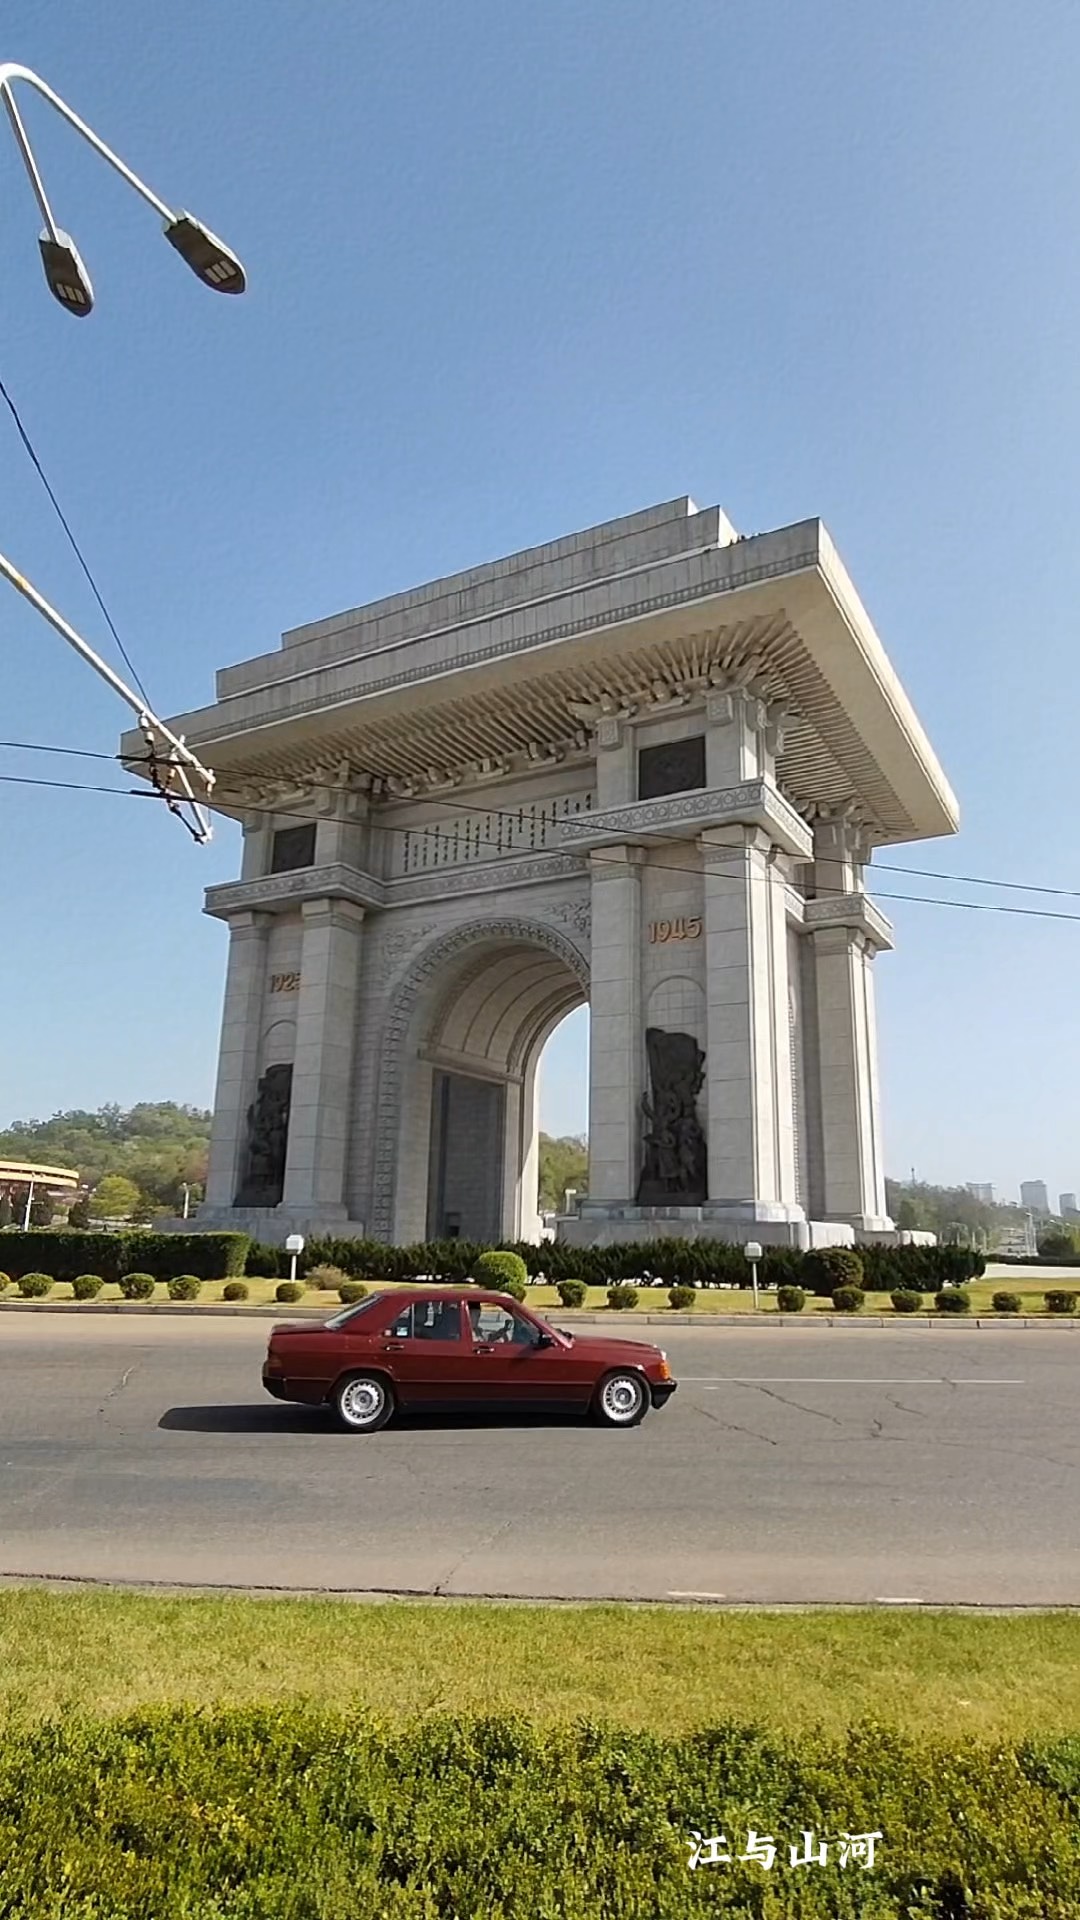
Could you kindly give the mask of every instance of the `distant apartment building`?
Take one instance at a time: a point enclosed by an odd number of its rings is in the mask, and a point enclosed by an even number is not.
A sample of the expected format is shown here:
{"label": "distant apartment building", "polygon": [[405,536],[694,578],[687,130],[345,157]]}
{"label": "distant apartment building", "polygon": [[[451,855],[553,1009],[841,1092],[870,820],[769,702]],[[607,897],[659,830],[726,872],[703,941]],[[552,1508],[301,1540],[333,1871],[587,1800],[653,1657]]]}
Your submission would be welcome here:
{"label": "distant apartment building", "polygon": [[1059,1200],[1059,1214],[1064,1219],[1075,1219],[1078,1213],[1077,1202],[1077,1196],[1075,1192],[1060,1193]]}
{"label": "distant apartment building", "polygon": [[1050,1211],[1047,1183],[1042,1180],[1021,1182],[1020,1193],[1021,1206],[1036,1214],[1049,1215]]}
{"label": "distant apartment building", "polygon": [[964,1190],[974,1199],[981,1204],[994,1205],[994,1187],[992,1183],[985,1182],[967,1182]]}

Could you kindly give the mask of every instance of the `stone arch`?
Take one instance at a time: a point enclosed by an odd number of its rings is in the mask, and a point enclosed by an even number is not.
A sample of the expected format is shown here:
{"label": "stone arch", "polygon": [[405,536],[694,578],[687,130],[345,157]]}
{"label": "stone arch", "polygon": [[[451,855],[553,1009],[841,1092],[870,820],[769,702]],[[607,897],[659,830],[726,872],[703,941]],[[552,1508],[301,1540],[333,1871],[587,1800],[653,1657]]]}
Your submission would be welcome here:
{"label": "stone arch", "polygon": [[[436,936],[408,968],[393,995],[382,1046],[378,1086],[370,1232],[375,1238],[389,1240],[394,1238],[399,1128],[402,1108],[402,1086],[408,1046],[422,1001],[441,973],[450,972],[475,949],[491,950],[476,966],[458,973],[457,986],[465,988],[481,979],[499,949],[536,948],[560,963],[577,991],[569,996],[554,990],[536,1006],[533,1032],[546,1038],[575,998],[589,999],[589,962],[581,946],[568,934],[525,916],[503,916],[491,919],[475,919]],[[508,1052],[508,1063],[519,1069],[529,1038],[519,1036]],[[443,1016],[439,1002],[425,1031],[429,1040]]]}

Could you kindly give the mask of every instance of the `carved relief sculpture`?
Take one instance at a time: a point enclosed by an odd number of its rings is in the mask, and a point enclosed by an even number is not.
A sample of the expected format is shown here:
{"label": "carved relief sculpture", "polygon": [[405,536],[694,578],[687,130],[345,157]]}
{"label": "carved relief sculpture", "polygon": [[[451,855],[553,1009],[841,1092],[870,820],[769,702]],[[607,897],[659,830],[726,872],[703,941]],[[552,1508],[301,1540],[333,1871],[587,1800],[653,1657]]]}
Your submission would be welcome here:
{"label": "carved relief sculpture", "polygon": [[636,1196],[638,1204],[650,1206],[703,1204],[707,1197],[707,1154],[705,1136],[697,1115],[697,1099],[704,1082],[705,1054],[691,1035],[649,1028],[646,1035],[650,1090],[641,1101],[646,1124],[644,1162]]}
{"label": "carved relief sculpture", "polygon": [[290,1063],[269,1067],[259,1082],[256,1099],[248,1109],[244,1170],[234,1203],[237,1207],[275,1207],[280,1203],[283,1193],[293,1068]]}

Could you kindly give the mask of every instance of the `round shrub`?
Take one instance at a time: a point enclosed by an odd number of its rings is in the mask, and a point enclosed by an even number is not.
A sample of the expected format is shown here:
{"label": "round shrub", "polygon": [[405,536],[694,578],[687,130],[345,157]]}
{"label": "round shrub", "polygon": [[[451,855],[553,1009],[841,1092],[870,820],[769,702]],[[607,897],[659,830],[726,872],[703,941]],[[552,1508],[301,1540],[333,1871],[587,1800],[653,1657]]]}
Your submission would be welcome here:
{"label": "round shrub", "polygon": [[995,1312],[1006,1314],[1018,1314],[1022,1308],[1022,1297],[1016,1293],[1003,1290],[994,1292],[992,1299],[992,1305]]}
{"label": "round shrub", "polygon": [[334,1265],[326,1264],[313,1267],[306,1274],[306,1285],[321,1291],[338,1291],[343,1283],[347,1283],[348,1277],[344,1270]]}
{"label": "round shrub", "polygon": [[696,1289],[688,1285],[675,1284],[668,1290],[668,1297],[671,1308],[678,1311],[688,1311],[693,1308],[696,1297]]}
{"label": "round shrub", "polygon": [[804,1271],[809,1286],[816,1296],[824,1298],[832,1296],[839,1287],[861,1287],[864,1279],[863,1263],[859,1252],[854,1248],[842,1246],[831,1246],[810,1251],[805,1258]]}
{"label": "round shrub", "polygon": [[283,1281],[278,1284],[275,1291],[275,1299],[281,1303],[295,1303],[301,1299],[305,1290],[301,1282]]}
{"label": "round shrub", "polygon": [[798,1313],[804,1311],[806,1300],[805,1291],[800,1287],[793,1285],[782,1285],[777,1288],[777,1300],[778,1310],[782,1313]]}
{"label": "round shrub", "polygon": [[971,1304],[970,1296],[965,1289],[957,1287],[947,1287],[935,1294],[935,1305],[939,1312],[957,1314],[969,1312]]}
{"label": "round shrub", "polygon": [[523,1301],[526,1296],[528,1273],[525,1263],[521,1256],[505,1250],[492,1250],[481,1254],[474,1264],[474,1278],[480,1286],[506,1293],[518,1301]]}
{"label": "round shrub", "polygon": [[72,1282],[73,1297],[77,1300],[87,1300],[95,1298],[103,1286],[102,1277],[95,1274],[82,1274],[75,1277]]}
{"label": "round shrub", "polygon": [[170,1300],[180,1302],[197,1300],[201,1289],[202,1281],[198,1276],[187,1274],[171,1277],[166,1285]]}
{"label": "round shrub", "polygon": [[155,1285],[155,1277],[151,1274],[143,1272],[133,1272],[121,1276],[119,1283],[121,1294],[126,1300],[147,1300],[153,1297]]}
{"label": "round shrub", "polygon": [[1043,1297],[1047,1312],[1058,1314],[1071,1314],[1076,1312],[1078,1295],[1076,1291],[1070,1290],[1053,1289],[1046,1292]]}
{"label": "round shrub", "polygon": [[19,1277],[17,1284],[20,1295],[25,1298],[38,1298],[46,1296],[51,1290],[54,1284],[52,1276],[41,1273],[28,1273]]}
{"label": "round shrub", "polygon": [[10,1284],[10,1276],[0,1272],[0,1293],[4,1293]]}
{"label": "round shrub", "polygon": [[233,1280],[226,1283],[223,1289],[223,1300],[227,1302],[236,1302],[243,1301],[249,1298],[250,1290],[246,1283],[241,1280]]}
{"label": "round shrub", "polygon": [[624,1311],[636,1308],[638,1301],[638,1289],[632,1285],[625,1283],[617,1283],[607,1289],[607,1297],[609,1308],[615,1311]]}
{"label": "round shrub", "polygon": [[567,1278],[556,1282],[556,1289],[563,1308],[580,1308],[584,1306],[587,1296],[587,1286],[582,1280],[575,1278]]}
{"label": "round shrub", "polygon": [[368,1289],[363,1282],[355,1280],[349,1280],[342,1283],[338,1289],[339,1298],[343,1304],[355,1304],[367,1297]]}
{"label": "round shrub", "polygon": [[921,1292],[913,1289],[904,1288],[891,1292],[891,1301],[895,1312],[903,1314],[911,1314],[919,1312],[923,1306]]}
{"label": "round shrub", "polygon": [[858,1312],[863,1306],[866,1294],[862,1288],[854,1285],[840,1285],[834,1288],[832,1295],[832,1305],[837,1312]]}
{"label": "round shrub", "polygon": [[249,1249],[245,1259],[245,1274],[254,1277],[275,1278],[279,1270],[279,1255],[277,1249],[255,1242]]}

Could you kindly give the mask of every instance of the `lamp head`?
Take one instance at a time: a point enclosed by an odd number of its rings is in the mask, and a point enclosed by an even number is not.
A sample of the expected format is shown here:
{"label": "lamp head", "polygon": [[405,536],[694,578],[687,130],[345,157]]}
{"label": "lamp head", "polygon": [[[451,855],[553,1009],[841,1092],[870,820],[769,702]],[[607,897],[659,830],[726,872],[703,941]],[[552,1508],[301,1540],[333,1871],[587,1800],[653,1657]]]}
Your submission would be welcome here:
{"label": "lamp head", "polygon": [[214,290],[234,294],[243,293],[246,285],[244,270],[238,259],[222,241],[191,215],[181,212],[164,227],[165,236],[200,279]]}
{"label": "lamp head", "polygon": [[40,236],[39,243],[46,280],[53,295],[66,310],[79,317],[89,315],[93,305],[93,293],[90,280],[72,240],[67,234],[57,230],[55,238],[47,231]]}

